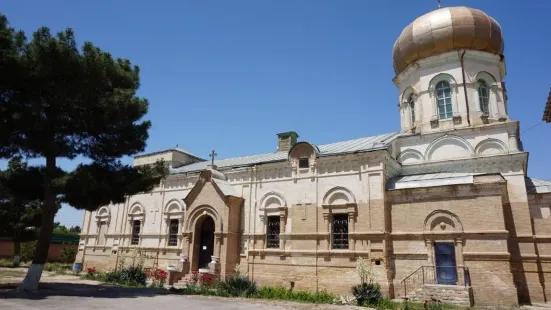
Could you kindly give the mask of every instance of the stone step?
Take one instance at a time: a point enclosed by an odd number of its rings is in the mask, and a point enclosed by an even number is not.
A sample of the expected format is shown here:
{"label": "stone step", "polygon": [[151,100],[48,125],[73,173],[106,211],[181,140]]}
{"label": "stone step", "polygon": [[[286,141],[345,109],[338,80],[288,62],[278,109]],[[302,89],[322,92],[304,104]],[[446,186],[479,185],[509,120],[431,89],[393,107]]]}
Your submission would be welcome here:
{"label": "stone step", "polygon": [[408,299],[412,301],[421,302],[428,300],[432,297],[440,300],[445,303],[469,306],[470,304],[469,288],[461,286],[442,285],[427,284],[423,286],[408,294],[407,295]]}
{"label": "stone step", "polygon": [[542,310],[551,309],[551,303],[532,303],[532,305],[524,305],[520,307],[521,309],[538,310]]}

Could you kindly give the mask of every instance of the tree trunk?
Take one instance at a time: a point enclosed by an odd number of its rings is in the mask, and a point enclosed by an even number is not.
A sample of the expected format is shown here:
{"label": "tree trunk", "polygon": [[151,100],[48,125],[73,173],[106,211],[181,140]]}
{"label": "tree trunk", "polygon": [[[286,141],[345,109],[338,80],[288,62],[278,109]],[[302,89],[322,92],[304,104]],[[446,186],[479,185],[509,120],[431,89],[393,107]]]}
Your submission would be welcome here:
{"label": "tree trunk", "polygon": [[31,291],[37,291],[39,283],[44,266],[46,262],[52,235],[55,215],[57,211],[56,198],[56,194],[53,189],[53,180],[56,170],[56,158],[51,156],[46,157],[46,164],[44,184],[44,202],[43,207],[42,222],[32,263],[28,270],[26,277],[20,285],[18,290]]}
{"label": "tree trunk", "polygon": [[18,266],[20,262],[20,246],[21,246],[20,242],[21,238],[20,239],[21,228],[20,224],[21,220],[20,212],[21,210],[22,204],[17,203],[16,206],[16,223],[14,227],[13,244],[14,248],[13,249],[13,264],[14,266]]}
{"label": "tree trunk", "polygon": [[16,227],[14,231],[13,242],[13,247],[14,245],[13,252],[13,264],[14,266],[18,266],[20,262],[20,250],[21,246],[20,229],[19,227]]}

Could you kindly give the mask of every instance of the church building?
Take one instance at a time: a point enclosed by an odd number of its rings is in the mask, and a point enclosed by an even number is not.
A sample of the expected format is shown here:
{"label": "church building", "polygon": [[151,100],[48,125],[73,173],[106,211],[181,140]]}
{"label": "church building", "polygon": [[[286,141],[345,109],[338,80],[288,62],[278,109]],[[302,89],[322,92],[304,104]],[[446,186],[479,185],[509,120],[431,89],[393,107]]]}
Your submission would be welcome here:
{"label": "church building", "polygon": [[150,192],[128,197],[125,203],[104,206],[93,212],[85,212],[76,263],[99,270],[116,269],[124,256],[126,263],[136,250],[146,253],[145,266],[173,270],[175,286],[192,272],[207,267],[211,273],[222,280],[234,274],[236,269],[261,285],[283,286],[300,290],[346,293],[359,281],[355,268],[358,258],[366,259],[373,267],[384,294],[391,298],[408,297],[419,300],[431,294],[448,302],[472,305],[513,305],[546,301],[551,295],[546,283],[551,279],[551,182],[527,177],[528,152],[523,149],[519,134],[519,122],[510,117],[505,82],[506,68],[503,33],[497,21],[480,10],[466,7],[443,7],[423,15],[404,28],[393,47],[393,65],[401,128],[395,132],[320,145],[313,141],[300,140],[297,132],[278,133],[271,153],[224,159],[200,157],[178,148],[135,156],[134,165],[148,164],[163,158],[170,166],[170,175]]}

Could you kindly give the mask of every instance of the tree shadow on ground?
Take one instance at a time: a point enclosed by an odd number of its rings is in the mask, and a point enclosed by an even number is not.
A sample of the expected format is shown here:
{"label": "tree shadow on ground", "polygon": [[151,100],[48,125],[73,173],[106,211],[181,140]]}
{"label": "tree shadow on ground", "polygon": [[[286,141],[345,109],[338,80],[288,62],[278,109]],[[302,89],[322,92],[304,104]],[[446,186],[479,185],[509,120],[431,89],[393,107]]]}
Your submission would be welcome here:
{"label": "tree shadow on ground", "polygon": [[37,292],[26,292],[17,290],[17,284],[0,284],[0,299],[22,299],[41,300],[53,296],[85,297],[102,298],[124,298],[147,297],[153,297],[159,295],[169,294],[168,290],[149,288],[135,288],[125,287],[109,284],[94,284],[72,283],[60,283],[40,283],[39,288]]}

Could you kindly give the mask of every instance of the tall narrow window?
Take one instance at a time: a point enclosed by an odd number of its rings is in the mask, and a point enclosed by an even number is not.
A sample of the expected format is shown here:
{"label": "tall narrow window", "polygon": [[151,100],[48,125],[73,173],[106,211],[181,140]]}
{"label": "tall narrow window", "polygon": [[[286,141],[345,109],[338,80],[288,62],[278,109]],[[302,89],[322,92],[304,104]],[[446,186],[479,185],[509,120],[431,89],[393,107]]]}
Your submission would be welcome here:
{"label": "tall narrow window", "polygon": [[280,217],[278,216],[269,216],[268,218],[267,229],[267,248],[279,248],[280,244],[279,239],[280,241]]}
{"label": "tall narrow window", "polygon": [[408,100],[409,108],[410,106],[411,118],[411,125],[414,125],[415,123],[416,118],[415,113],[415,104],[413,96],[414,95],[410,95]]}
{"label": "tall narrow window", "polygon": [[169,231],[168,242],[168,246],[176,246],[177,244],[177,236],[178,232],[179,220],[177,219],[171,219],[169,223]]}
{"label": "tall narrow window", "polygon": [[100,245],[104,245],[105,243],[105,235],[107,226],[105,222],[99,222],[98,225],[99,225],[98,228],[99,233],[98,234],[98,239],[97,244]]}
{"label": "tall narrow window", "polygon": [[479,82],[478,91],[479,102],[481,111],[485,114],[489,114],[489,97],[488,86],[484,80],[480,80]]}
{"label": "tall narrow window", "polygon": [[438,112],[438,119],[447,119],[453,117],[452,106],[452,93],[450,84],[446,81],[440,81],[436,86],[436,93]]}
{"label": "tall narrow window", "polygon": [[132,228],[131,245],[138,245],[139,243],[139,233],[140,235],[141,224],[139,220],[134,220],[133,223]]}
{"label": "tall narrow window", "polygon": [[332,226],[332,236],[333,240],[332,249],[348,249],[349,245],[348,238],[348,214],[339,214],[333,215]]}

